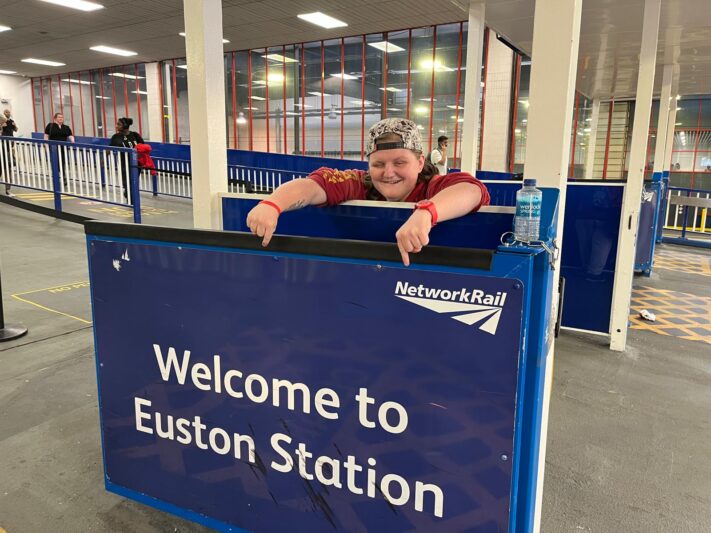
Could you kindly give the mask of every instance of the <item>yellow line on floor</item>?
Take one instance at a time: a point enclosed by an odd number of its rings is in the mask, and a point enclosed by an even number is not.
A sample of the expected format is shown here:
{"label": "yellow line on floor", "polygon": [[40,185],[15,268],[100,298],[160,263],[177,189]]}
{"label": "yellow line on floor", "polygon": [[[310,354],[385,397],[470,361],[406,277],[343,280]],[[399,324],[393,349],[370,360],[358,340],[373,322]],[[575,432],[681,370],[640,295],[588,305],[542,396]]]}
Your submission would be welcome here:
{"label": "yellow line on floor", "polygon": [[89,280],[83,280],[85,281],[73,282],[64,284],[56,286],[18,293],[13,294],[12,296],[17,296],[29,294],[51,290],[65,287],[80,288],[84,287],[72,287],[75,285],[89,286]]}
{"label": "yellow line on floor", "polygon": [[13,294],[12,297],[18,300],[35,306],[44,310],[59,314],[79,321],[91,325],[92,322],[57,310],[49,308],[32,301],[26,300],[22,298],[17,295]]}

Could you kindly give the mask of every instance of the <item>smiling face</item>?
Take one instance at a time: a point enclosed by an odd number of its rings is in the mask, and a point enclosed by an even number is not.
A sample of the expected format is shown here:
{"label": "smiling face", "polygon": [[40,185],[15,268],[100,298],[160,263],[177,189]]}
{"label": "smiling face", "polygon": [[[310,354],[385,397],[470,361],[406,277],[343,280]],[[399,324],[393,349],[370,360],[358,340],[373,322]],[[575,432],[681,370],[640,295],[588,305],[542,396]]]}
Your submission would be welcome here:
{"label": "smiling face", "polygon": [[[377,150],[369,155],[369,173],[375,188],[387,201],[403,201],[415,188],[419,174],[422,170],[425,162],[425,156],[404,148]],[[381,142],[396,142],[400,140],[399,136],[393,136],[396,138],[391,140],[389,135],[377,140]]]}
{"label": "smiling face", "polygon": [[56,114],[54,119],[57,124],[61,126],[64,122],[64,116],[61,114]]}

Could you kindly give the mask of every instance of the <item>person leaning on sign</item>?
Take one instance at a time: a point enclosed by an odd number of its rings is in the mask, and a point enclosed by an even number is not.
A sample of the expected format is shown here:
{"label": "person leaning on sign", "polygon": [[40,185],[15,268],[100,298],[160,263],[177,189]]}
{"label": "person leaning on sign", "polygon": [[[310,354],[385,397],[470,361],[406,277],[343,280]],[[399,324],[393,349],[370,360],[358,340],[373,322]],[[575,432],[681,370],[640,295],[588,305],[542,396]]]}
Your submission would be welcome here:
{"label": "person leaning on sign", "polygon": [[253,208],[247,215],[247,224],[252,232],[263,238],[262,245],[267,246],[276,229],[279,215],[284,211],[294,210],[309,205],[334,205],[350,200],[373,200],[397,202],[416,202],[414,212],[395,234],[404,265],[409,266],[409,253],[419,253],[429,242],[430,229],[437,223],[466,215],[489,203],[489,195],[486,187],[469,173],[460,172],[439,176],[435,167],[425,159],[421,137],[416,124],[410,120],[390,118],[378,122],[370,128],[367,147],[369,170],[338,170],[321,167],[306,178],[284,183],[266,199]]}

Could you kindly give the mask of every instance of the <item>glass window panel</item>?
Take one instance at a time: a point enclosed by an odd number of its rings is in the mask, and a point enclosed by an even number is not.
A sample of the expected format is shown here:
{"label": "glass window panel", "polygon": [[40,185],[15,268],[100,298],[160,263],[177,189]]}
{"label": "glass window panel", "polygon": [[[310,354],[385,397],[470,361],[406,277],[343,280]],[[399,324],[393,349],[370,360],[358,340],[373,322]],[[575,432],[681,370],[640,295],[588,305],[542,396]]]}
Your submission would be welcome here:
{"label": "glass window panel", "polygon": [[255,111],[250,104],[249,93],[248,60],[249,54],[245,51],[235,53],[235,63],[236,69],[235,80],[236,84],[237,116],[236,120],[237,126],[237,140],[236,145],[238,149],[245,150],[250,150],[250,113]]}
{"label": "glass window panel", "polygon": [[[305,134],[306,138],[305,155],[321,156],[321,117],[322,109],[321,66],[321,41],[306,43],[304,47],[305,72],[304,77],[304,89],[305,93],[304,104],[306,109]],[[323,99],[324,106],[328,105],[328,100],[331,95],[324,94]]]}
{"label": "glass window panel", "polygon": [[[133,70],[134,75],[138,76],[137,82],[134,86],[135,93],[131,93],[136,97],[133,104],[136,109],[137,120],[134,119],[135,129],[140,132],[141,136],[145,139],[151,138],[151,134],[149,126],[148,113],[146,69],[145,64],[138,64]],[[157,138],[154,140],[158,141],[161,139]]]}
{"label": "glass window panel", "polygon": [[439,136],[447,136],[449,140],[448,147],[448,166],[453,167],[454,134],[457,121],[457,112],[462,118],[463,106],[457,103],[457,73],[459,61],[460,24],[450,24],[437,27],[437,40],[434,66],[429,62],[423,70],[429,70],[430,74],[434,69],[434,78],[435,98],[431,137],[427,140],[426,135],[422,138],[427,149],[428,142],[433,148],[437,148],[437,140]]}
{"label": "glass window panel", "polygon": [[253,150],[265,152],[269,151],[267,140],[267,88],[265,58],[266,52],[264,48],[259,50],[251,50],[249,54],[251,59],[251,70],[252,76],[251,80],[252,136]]}
{"label": "glass window panel", "polygon": [[[341,40],[324,41],[324,94],[329,96],[324,96],[324,157],[341,158],[341,115],[342,111],[341,100],[342,81],[341,76]],[[345,90],[345,83],[342,88]]]}
{"label": "glass window panel", "polygon": [[513,173],[522,173],[525,159],[527,134],[527,120],[529,105],[529,92],[530,82],[531,60],[527,56],[522,56],[520,69],[519,90],[517,101],[513,104],[517,106],[516,113],[516,123],[514,131],[514,141],[515,143]]}
{"label": "glass window panel", "polygon": [[177,139],[174,141],[179,144],[189,144],[190,140],[189,115],[188,102],[187,71],[187,67],[185,59],[179,59],[175,61],[175,98],[177,107],[176,118]]}
{"label": "glass window panel", "polygon": [[344,120],[344,159],[361,160],[361,155],[363,128],[363,111],[375,103],[363,98],[363,94],[365,86],[362,74],[362,65],[363,41],[362,37],[345,38],[344,51],[344,70],[345,78],[343,82],[344,90],[343,106]]}
{"label": "glass window panel", "polygon": [[432,79],[433,67],[432,58],[434,31],[433,27],[412,29],[411,79],[410,119],[418,125],[423,137],[425,152],[429,149],[428,142],[430,111],[432,104],[439,105],[438,99],[432,93]]}

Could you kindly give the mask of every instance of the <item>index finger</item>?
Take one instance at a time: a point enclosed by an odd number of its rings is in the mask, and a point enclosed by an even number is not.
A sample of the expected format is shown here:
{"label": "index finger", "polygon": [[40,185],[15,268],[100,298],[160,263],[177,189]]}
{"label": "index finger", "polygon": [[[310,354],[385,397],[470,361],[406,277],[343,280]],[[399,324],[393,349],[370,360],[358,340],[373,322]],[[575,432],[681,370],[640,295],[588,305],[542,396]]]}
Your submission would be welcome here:
{"label": "index finger", "polygon": [[398,243],[398,248],[401,254],[402,261],[404,265],[406,267],[410,265],[409,257],[408,253],[400,243]]}
{"label": "index finger", "polygon": [[275,225],[274,227],[270,227],[266,228],[262,244],[265,248],[268,245],[273,235],[276,228]]}

